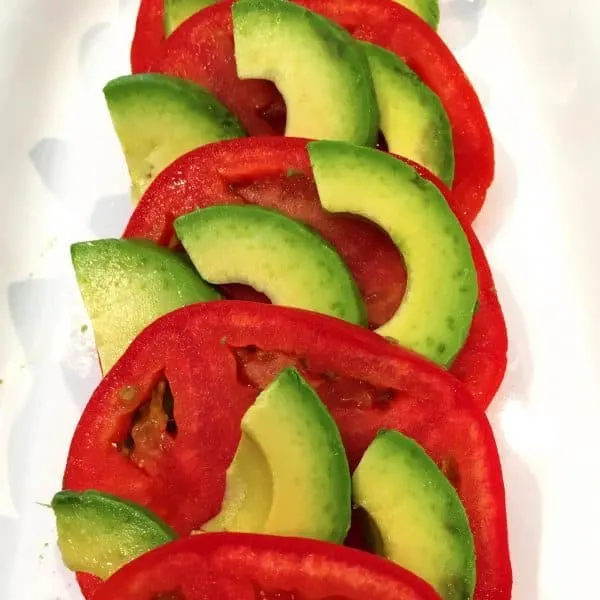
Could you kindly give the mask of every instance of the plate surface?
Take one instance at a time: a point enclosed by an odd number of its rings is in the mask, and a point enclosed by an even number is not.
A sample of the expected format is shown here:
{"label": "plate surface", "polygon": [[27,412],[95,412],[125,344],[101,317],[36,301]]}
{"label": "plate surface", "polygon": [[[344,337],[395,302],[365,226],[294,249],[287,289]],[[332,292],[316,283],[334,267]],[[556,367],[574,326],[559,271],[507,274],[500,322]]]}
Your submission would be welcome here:
{"label": "plate surface", "polygon": [[[597,35],[600,5],[592,0],[564,2],[541,0],[443,0],[441,32],[478,89],[495,135],[498,176],[476,227],[489,256],[508,323],[511,346],[506,380],[490,411],[501,453],[507,490],[511,545],[515,579],[513,600],[556,600],[594,596],[600,541],[600,350],[599,204],[593,178],[600,165],[600,110],[600,39]],[[60,485],[67,448],[79,414],[100,377],[91,333],[70,267],[69,246],[73,241],[120,235],[130,212],[126,169],[100,92],[107,80],[128,71],[128,55],[138,1],[134,0],[2,0],[0,7],[0,181],[2,185],[0,251],[0,598],[8,600],[63,600],[80,598],[73,578],[64,571],[57,553],[52,513],[45,506]]]}

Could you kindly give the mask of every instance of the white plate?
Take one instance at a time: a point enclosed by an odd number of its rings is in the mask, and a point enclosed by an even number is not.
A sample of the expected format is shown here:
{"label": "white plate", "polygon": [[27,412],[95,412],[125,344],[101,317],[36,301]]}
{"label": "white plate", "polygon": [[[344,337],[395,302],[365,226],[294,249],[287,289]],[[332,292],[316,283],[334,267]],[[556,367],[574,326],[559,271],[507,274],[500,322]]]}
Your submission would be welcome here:
{"label": "white plate", "polygon": [[[600,164],[600,110],[600,36],[600,5],[594,0],[445,0],[441,30],[480,93],[497,142],[497,180],[476,227],[487,250],[507,320],[511,344],[508,374],[491,412],[505,473],[515,582],[513,600],[560,600],[597,595],[597,558],[600,554],[600,350],[600,279],[597,264],[600,257],[600,205],[594,184]],[[91,334],[70,267],[68,249],[72,241],[119,235],[129,214],[127,173],[100,92],[105,81],[128,71],[128,53],[137,7],[136,0],[2,0],[0,7],[0,173],[2,212],[0,237],[0,599],[4,600],[63,600],[80,597],[71,577],[65,573],[56,551],[53,515],[43,506],[59,488],[66,452],[76,420],[99,377]]]}

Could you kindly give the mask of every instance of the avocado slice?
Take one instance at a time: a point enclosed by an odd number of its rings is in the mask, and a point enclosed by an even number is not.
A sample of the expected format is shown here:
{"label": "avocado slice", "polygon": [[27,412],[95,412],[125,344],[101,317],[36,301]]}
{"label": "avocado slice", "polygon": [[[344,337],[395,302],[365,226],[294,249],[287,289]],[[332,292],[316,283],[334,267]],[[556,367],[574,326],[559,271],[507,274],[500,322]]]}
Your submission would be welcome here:
{"label": "avocado slice", "polygon": [[349,530],[351,509],[351,487],[349,467],[339,432],[330,414],[316,393],[294,368],[287,368],[259,395],[242,419],[242,438],[235,456],[227,472],[225,497],[220,513],[201,528],[205,532],[225,531],[248,532],[303,537],[341,543]]}
{"label": "avocado slice", "polygon": [[432,28],[437,29],[440,18],[440,11],[439,0],[394,0],[398,3],[405,6],[415,13],[428,23]]}
{"label": "avocado slice", "polygon": [[174,224],[177,235],[203,279],[214,284],[241,283],[249,285],[262,292],[275,304],[297,307],[327,314],[361,325],[366,324],[366,311],[361,295],[349,270],[339,255],[321,236],[304,225],[276,211],[257,206],[245,205],[219,205],[198,210],[178,218]]}
{"label": "avocado slice", "polygon": [[137,202],[154,178],[166,167],[178,157],[200,146],[213,142],[246,136],[246,132],[233,114],[213,96],[202,87],[190,81],[159,74],[135,74],[121,77],[111,81],[104,88],[105,97],[115,129],[123,149],[132,181],[132,198]]}
{"label": "avocado slice", "polygon": [[149,511],[138,505],[113,496],[95,491],[74,492],[70,491],[61,491],[54,496],[51,506],[55,514],[58,534],[58,544],[64,563],[70,570],[92,574],[102,579],[107,579],[122,566],[154,548],[174,540],[177,536],[174,530]]}
{"label": "avocado slice", "polygon": [[444,600],[470,600],[473,596],[476,578],[474,541],[466,513],[455,489],[422,448],[413,440],[396,431],[384,430],[378,434],[366,451],[352,477],[353,501],[367,513],[379,544],[378,552],[429,582]]}
{"label": "avocado slice", "polygon": [[361,44],[368,58],[374,83],[380,115],[380,128],[386,140],[389,151],[410,159],[424,166],[439,177],[449,188],[453,184],[455,163],[451,124],[446,112],[440,100],[398,56],[378,46],[367,43]]}
{"label": "avocado slice", "polygon": [[368,62],[360,46],[349,33],[333,22],[294,3],[283,0],[238,0],[232,6],[235,57],[238,75],[242,79],[267,79],[274,82],[285,100],[287,111],[286,136],[349,141],[361,145],[375,145],[378,129],[378,115],[377,104]]}
{"label": "avocado slice", "polygon": [[184,22],[197,12],[217,2],[219,0],[165,0],[164,9],[164,14],[165,34],[168,36]]}
{"label": "avocado slice", "polygon": [[474,313],[478,295],[477,274],[466,235],[457,218],[436,186],[420,177],[412,167],[386,153],[341,142],[317,141],[308,143],[308,150],[321,203],[326,210],[336,213],[352,213],[376,223],[388,234],[403,256],[407,271],[407,290],[401,305],[389,321],[380,327],[377,332],[445,366],[449,365],[467,338]]}
{"label": "avocado slice", "polygon": [[184,258],[149,241],[122,239],[106,239],[94,241],[77,243],[71,246],[71,257],[81,294],[93,326],[97,348],[103,372],[107,372],[124,352],[136,336],[148,325],[162,315],[192,303],[219,299],[220,295],[200,278],[191,264]]}

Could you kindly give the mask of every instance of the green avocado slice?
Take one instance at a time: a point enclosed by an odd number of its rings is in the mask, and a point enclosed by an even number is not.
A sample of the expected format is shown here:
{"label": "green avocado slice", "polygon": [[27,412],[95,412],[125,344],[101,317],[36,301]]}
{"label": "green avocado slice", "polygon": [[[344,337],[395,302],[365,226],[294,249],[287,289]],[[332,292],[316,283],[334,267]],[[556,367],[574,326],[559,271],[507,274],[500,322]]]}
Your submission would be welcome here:
{"label": "green avocado slice", "polygon": [[465,510],[455,489],[422,448],[413,440],[396,431],[383,430],[367,449],[353,475],[353,502],[366,512],[374,529],[374,536],[378,541],[378,553],[408,569],[430,583],[444,600],[470,600],[473,596],[476,581],[474,540]]}
{"label": "green avocado slice", "polygon": [[171,311],[193,303],[220,299],[220,295],[200,278],[192,265],[182,256],[144,240],[120,239],[107,239],[73,244],[71,248],[71,257],[82,298],[92,323],[102,369],[105,374],[122,355],[133,340],[143,329],[159,317]]}
{"label": "green avocado slice", "polygon": [[61,491],[54,496],[51,506],[55,514],[58,534],[58,543],[63,561],[69,570],[91,574],[103,579],[107,579],[122,566],[154,548],[174,540],[178,536],[169,526],[143,507],[108,494],[92,491],[77,492],[69,491]]}
{"label": "green avocado slice", "polygon": [[451,123],[441,101],[397,55],[382,48],[368,43],[362,44],[368,58],[374,83],[380,115],[380,127],[390,152],[408,158],[425,167],[440,178],[449,188],[453,184],[455,163]]}
{"label": "green avocado slice", "polygon": [[302,224],[276,211],[257,206],[241,205],[219,205],[197,210],[179,218],[174,223],[177,235],[203,279],[214,284],[241,283],[249,285],[263,293],[275,304],[302,308],[334,316],[361,325],[366,324],[366,312],[362,298],[352,275],[340,256],[320,235]]}
{"label": "green avocado slice", "polygon": [[210,93],[196,83],[161,74],[136,74],[121,77],[108,83],[104,89],[104,93],[114,127],[123,149],[132,181],[132,197],[134,202],[138,201],[155,177],[173,161],[189,151],[209,143],[245,136],[246,132],[235,116]]}
{"label": "green avocado slice", "polygon": [[333,22],[292,2],[284,0],[238,0],[232,6],[235,57],[238,75],[242,79],[267,79],[275,83],[286,103],[287,117],[285,135],[295,137],[341,140],[363,145],[374,145],[378,131],[378,115],[377,104],[368,62],[360,46],[349,33]]}
{"label": "green avocado slice", "polygon": [[477,274],[466,234],[440,191],[431,183],[420,177],[412,167],[388,154],[376,150],[333,141],[317,141],[308,143],[308,150],[321,203],[325,209],[335,213],[350,213],[366,218],[381,227],[390,237],[404,258],[408,275],[406,294],[396,313],[377,332],[445,366],[449,365],[463,345],[468,335],[475,310],[478,294]]}
{"label": "green avocado slice", "polygon": [[236,454],[227,472],[226,494],[220,513],[200,529],[204,532],[225,531],[248,532],[311,538],[341,543],[349,530],[351,507],[351,488],[349,468],[343,445],[336,424],[316,393],[294,368],[287,368],[259,395],[242,419],[242,438]]}

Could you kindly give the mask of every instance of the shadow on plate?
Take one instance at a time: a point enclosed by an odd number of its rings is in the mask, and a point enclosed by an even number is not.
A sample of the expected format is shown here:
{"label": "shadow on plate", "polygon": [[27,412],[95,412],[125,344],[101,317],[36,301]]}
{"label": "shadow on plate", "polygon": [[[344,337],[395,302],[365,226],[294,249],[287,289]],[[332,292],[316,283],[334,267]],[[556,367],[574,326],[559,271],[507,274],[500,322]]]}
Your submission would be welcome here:
{"label": "shadow on plate", "polygon": [[516,166],[512,158],[501,143],[495,139],[494,143],[495,157],[495,175],[493,183],[489,190],[484,204],[480,213],[475,220],[474,227],[481,242],[484,247],[492,241],[505,223],[513,210],[518,190],[518,179]]}
{"label": "shadow on plate", "polygon": [[465,47],[475,38],[477,34],[482,13],[487,3],[487,0],[442,0],[440,9],[441,15],[440,34],[451,48],[455,51]]}
{"label": "shadow on plate", "polygon": [[[65,312],[72,305],[69,288],[64,281],[47,279],[30,279],[10,284],[8,290],[8,300],[10,316],[26,358],[27,367],[32,377],[30,391],[11,428],[8,453],[11,499],[20,515],[25,503],[32,501],[27,496],[27,478],[23,475],[34,470],[31,442],[32,424],[39,420],[39,411],[52,402],[59,403],[48,379],[48,371],[52,366],[56,350],[50,347],[53,343],[52,322],[61,325],[69,321]],[[82,407],[100,378],[91,331],[76,330],[72,334],[67,353],[60,364],[70,399],[78,407]]]}
{"label": "shadow on plate", "polygon": [[532,471],[520,455],[511,448],[502,436],[497,436],[497,442],[501,455],[506,488],[510,550],[513,572],[513,591],[512,600],[540,600],[538,581],[540,562],[542,526],[542,499],[540,487]]}
{"label": "shadow on plate", "polygon": [[[540,561],[542,526],[542,497],[540,487],[534,474],[525,460],[508,442],[500,427],[496,427],[495,432],[497,445],[502,458],[502,462],[506,492],[510,549],[514,583],[512,600],[539,600],[538,578]],[[495,274],[494,279],[504,313],[508,332],[509,344],[507,373],[495,399],[487,412],[496,423],[508,399],[524,404],[528,401],[534,366],[524,318],[507,281],[501,274]]]}
{"label": "shadow on plate", "polygon": [[64,177],[65,165],[74,164],[72,157],[72,152],[69,148],[68,143],[64,140],[56,138],[45,138],[40,140],[30,149],[29,154],[30,159],[42,182],[51,193],[59,200],[64,200],[68,196],[70,180]]}
{"label": "shadow on plate", "polygon": [[523,314],[514,296],[506,279],[500,273],[494,273],[495,286],[497,291],[505,318],[509,341],[507,370],[503,381],[490,407],[490,412],[495,413],[501,410],[507,398],[515,399],[521,403],[526,404],[529,397],[529,392],[534,370],[534,363]]}
{"label": "shadow on plate", "polygon": [[94,234],[101,238],[109,238],[120,237],[124,231],[115,230],[115,223],[127,223],[132,211],[133,207],[130,196],[126,194],[117,194],[99,198],[95,203],[89,224],[90,228]]}
{"label": "shadow on plate", "polygon": [[[11,427],[8,448],[8,474],[11,499],[19,517],[2,523],[1,531],[16,531],[22,527],[21,521],[22,515],[26,514],[30,503],[34,501],[28,493],[30,475],[37,467],[32,442],[32,426],[39,418],[40,405],[55,401],[53,391],[44,377],[44,364],[50,341],[48,337],[49,319],[54,318],[65,304],[65,291],[56,280],[43,280],[29,279],[12,283],[8,287],[8,301],[10,317],[26,358],[26,365],[33,379],[26,399]],[[16,553],[15,549],[0,543],[0,559],[3,569],[6,568],[9,574],[12,570]],[[9,535],[8,539],[16,539],[16,537]]]}
{"label": "shadow on plate", "polygon": [[[13,567],[17,549],[10,544],[4,543],[0,543],[0,581],[3,586],[8,586]],[[18,520],[13,518],[0,517],[0,529],[5,540],[18,540],[19,525]],[[0,588],[0,592],[6,591],[6,588]]]}
{"label": "shadow on plate", "polygon": [[[54,138],[46,138],[39,141],[30,149],[29,157],[43,184],[61,204],[71,210],[77,211],[81,208],[77,203],[78,195],[71,193],[76,183],[69,174],[68,166],[77,164],[73,156],[73,151],[66,140]],[[120,237],[133,209],[129,194],[115,194],[101,197],[94,202],[93,209],[88,226],[95,235],[101,238],[114,237]],[[114,224],[120,224],[121,229],[116,228]]]}

